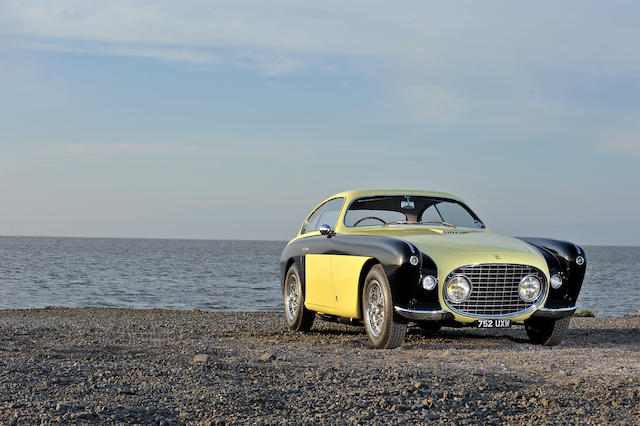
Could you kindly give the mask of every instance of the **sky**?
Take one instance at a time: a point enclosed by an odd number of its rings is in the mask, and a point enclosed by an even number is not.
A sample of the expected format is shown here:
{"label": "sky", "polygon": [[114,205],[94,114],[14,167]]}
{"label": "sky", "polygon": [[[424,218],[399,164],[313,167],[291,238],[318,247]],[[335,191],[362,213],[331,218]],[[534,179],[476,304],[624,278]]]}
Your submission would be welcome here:
{"label": "sky", "polygon": [[450,2],[327,1],[321,2],[279,1],[22,1],[0,1],[0,235],[287,240],[295,235],[308,212],[328,196],[349,189],[400,188],[445,191],[462,197],[493,231],[509,235],[553,237],[587,245],[640,245],[640,25],[640,3],[632,1]]}

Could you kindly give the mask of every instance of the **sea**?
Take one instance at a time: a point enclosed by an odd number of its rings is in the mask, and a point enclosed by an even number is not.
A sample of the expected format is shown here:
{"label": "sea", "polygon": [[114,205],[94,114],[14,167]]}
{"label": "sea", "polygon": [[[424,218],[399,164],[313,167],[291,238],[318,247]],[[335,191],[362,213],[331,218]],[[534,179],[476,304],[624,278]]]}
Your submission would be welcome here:
{"label": "sea", "polygon": [[[31,237],[0,237],[0,309],[40,308],[49,306],[82,307],[155,308],[188,310],[197,309],[212,311],[282,311],[283,305],[279,282],[279,258],[286,241],[247,241]],[[586,276],[578,302],[578,309],[590,309],[598,316],[618,316],[636,314],[640,311],[640,247],[618,246],[585,246],[588,263]]]}

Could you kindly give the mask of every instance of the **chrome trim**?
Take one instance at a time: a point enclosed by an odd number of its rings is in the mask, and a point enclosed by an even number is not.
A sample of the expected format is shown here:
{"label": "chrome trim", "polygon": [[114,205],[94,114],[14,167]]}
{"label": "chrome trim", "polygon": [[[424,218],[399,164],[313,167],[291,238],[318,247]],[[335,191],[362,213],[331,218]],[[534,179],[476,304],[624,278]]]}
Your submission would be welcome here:
{"label": "chrome trim", "polygon": [[550,308],[542,307],[532,314],[532,317],[553,318],[561,318],[572,315],[576,311],[577,307],[575,304],[574,306],[561,308]]}
{"label": "chrome trim", "polygon": [[[554,273],[550,278],[549,283],[552,289],[559,289],[564,283],[564,281],[560,273]],[[560,283],[558,286],[554,286],[553,283],[553,281],[554,277],[558,277],[560,279]]]}
{"label": "chrome trim", "polygon": [[334,232],[330,225],[326,224],[322,224],[318,227],[318,231],[321,233],[319,234],[330,237],[331,236],[335,233]]}
{"label": "chrome trim", "polygon": [[[448,278],[443,285],[444,289],[444,295],[447,302],[455,303],[457,304],[462,303],[468,300],[473,290],[473,284],[471,279],[465,275],[460,273],[452,275],[450,274]],[[461,277],[466,280],[469,285],[469,292],[467,296],[463,300],[457,301],[452,300],[449,296],[447,290],[449,284],[451,280],[457,277]]]}
{"label": "chrome trim", "polygon": [[575,305],[571,307],[557,308],[549,308],[543,307],[538,310],[538,311],[547,312],[563,312],[574,311],[578,308]]}
{"label": "chrome trim", "polygon": [[[511,263],[479,263],[475,264],[463,265],[455,268],[445,280],[445,283],[442,287],[442,296],[449,309],[456,313],[470,318],[483,319],[506,319],[524,315],[537,310],[545,303],[548,295],[548,289],[549,285],[547,277],[543,271],[536,267],[531,265]],[[456,308],[454,303],[447,298],[446,291],[446,284],[450,278],[456,275],[464,275],[458,271],[462,268],[473,267],[481,267],[484,266],[517,266],[521,267],[532,268],[539,271],[542,278],[540,295],[538,301],[525,309],[518,311],[505,314],[480,314],[466,311]],[[470,296],[464,301],[457,304],[463,304],[469,301],[472,296],[470,292]],[[475,287],[472,279],[465,275],[465,278],[467,278],[472,286]],[[522,302],[518,294],[518,300]],[[519,293],[517,287],[515,292]]]}
{"label": "chrome trim", "polygon": [[[428,291],[432,291],[438,286],[438,282],[437,278],[432,275],[427,275],[423,277],[421,274],[421,277],[419,281],[422,286],[423,290]],[[433,279],[435,283],[433,287],[428,289],[426,287],[425,289],[424,280],[428,277],[434,278]]]}
{"label": "chrome trim", "polygon": [[452,313],[442,310],[436,310],[432,311],[422,310],[418,310],[403,308],[398,306],[394,306],[394,309],[397,313],[405,318],[412,320],[430,320],[435,321],[440,320],[453,319],[454,317]]}
{"label": "chrome trim", "polygon": [[[542,282],[538,278],[536,275],[532,274],[528,274],[520,280],[520,282],[518,286],[518,293],[521,300],[527,303],[531,303],[535,301],[539,298],[542,292],[543,288]],[[522,287],[520,287],[525,279],[530,278],[528,277],[534,278],[539,284],[538,294],[533,298],[529,300],[523,298],[523,297],[520,291]]]}

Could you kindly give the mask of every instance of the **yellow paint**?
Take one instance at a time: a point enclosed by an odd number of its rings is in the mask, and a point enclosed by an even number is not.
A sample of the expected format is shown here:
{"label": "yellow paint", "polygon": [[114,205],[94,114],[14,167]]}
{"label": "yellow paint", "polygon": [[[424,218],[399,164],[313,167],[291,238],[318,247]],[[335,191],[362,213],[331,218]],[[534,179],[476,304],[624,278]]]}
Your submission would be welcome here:
{"label": "yellow paint", "polygon": [[365,257],[337,255],[325,255],[311,254],[306,256],[306,274],[305,278],[306,288],[305,306],[309,309],[328,314],[351,318],[361,318],[360,311],[359,279],[364,263],[371,258]]}
{"label": "yellow paint", "polygon": [[331,256],[327,255],[309,254],[305,256],[305,306],[309,309],[317,310],[318,308],[323,309],[335,309],[335,300],[332,283],[332,275]]}
{"label": "yellow paint", "polygon": [[350,318],[361,318],[360,311],[360,303],[359,280],[362,269],[365,263],[370,257],[351,256],[341,255],[332,255],[333,287],[334,293],[336,297],[336,309],[334,315]]}

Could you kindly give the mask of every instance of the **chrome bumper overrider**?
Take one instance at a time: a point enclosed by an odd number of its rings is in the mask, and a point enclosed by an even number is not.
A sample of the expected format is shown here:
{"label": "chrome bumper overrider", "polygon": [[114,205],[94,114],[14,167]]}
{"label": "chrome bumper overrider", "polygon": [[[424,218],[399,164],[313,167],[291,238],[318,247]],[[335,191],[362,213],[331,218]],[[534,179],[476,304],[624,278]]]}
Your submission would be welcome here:
{"label": "chrome bumper overrider", "polygon": [[539,309],[532,314],[532,317],[545,318],[562,318],[568,316],[573,315],[576,310],[576,306],[570,306],[572,307],[552,308],[546,308],[544,307]]}
{"label": "chrome bumper overrider", "polygon": [[441,310],[417,310],[402,308],[398,306],[393,307],[397,313],[401,316],[407,319],[419,321],[423,321],[429,320],[434,321],[452,319],[454,318],[453,314],[449,312]]}

